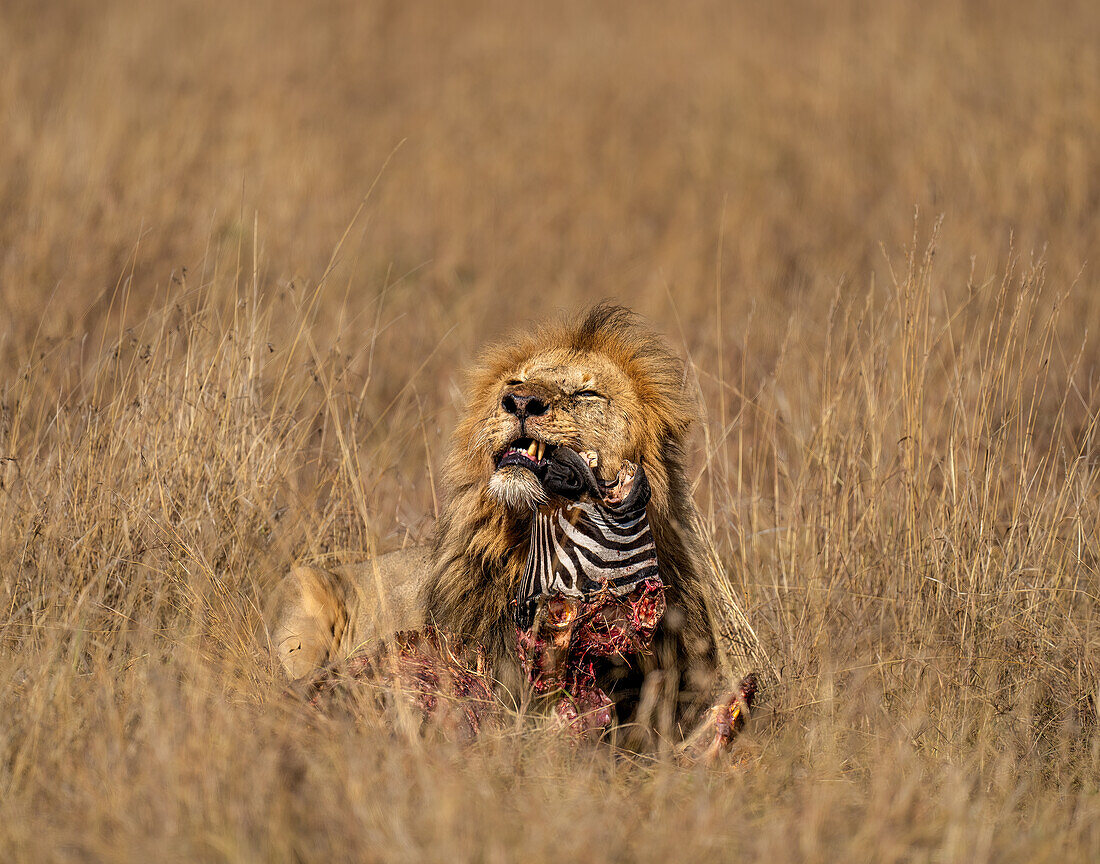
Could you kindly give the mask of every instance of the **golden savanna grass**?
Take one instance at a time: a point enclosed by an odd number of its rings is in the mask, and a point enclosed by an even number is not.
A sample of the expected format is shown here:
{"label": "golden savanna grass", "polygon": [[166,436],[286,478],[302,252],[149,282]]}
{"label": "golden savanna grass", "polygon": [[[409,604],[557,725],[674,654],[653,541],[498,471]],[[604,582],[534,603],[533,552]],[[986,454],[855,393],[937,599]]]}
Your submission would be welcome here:
{"label": "golden savanna grass", "polygon": [[[670,860],[1076,861],[1100,850],[1098,372],[1100,368],[1100,6],[1081,2],[506,3],[9,1],[0,6],[0,834],[0,859],[13,861]],[[531,723],[463,748],[406,734],[378,719],[321,715],[289,697],[266,655],[259,611],[273,576],[294,560],[351,561],[425,537],[442,495],[438,468],[461,401],[461,369],[486,339],[599,297],[625,302],[655,321],[682,355],[708,414],[695,435],[694,492],[716,552],[785,680],[731,768],[703,770],[567,745]]]}

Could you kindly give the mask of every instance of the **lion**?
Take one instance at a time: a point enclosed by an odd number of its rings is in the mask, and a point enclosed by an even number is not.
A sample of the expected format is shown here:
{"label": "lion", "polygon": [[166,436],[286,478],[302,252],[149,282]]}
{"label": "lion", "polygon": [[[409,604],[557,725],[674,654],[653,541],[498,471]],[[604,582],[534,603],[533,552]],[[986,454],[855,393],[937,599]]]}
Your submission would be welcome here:
{"label": "lion", "polygon": [[543,448],[562,445],[588,454],[600,479],[614,478],[626,460],[644,465],[653,494],[647,507],[662,578],[667,588],[667,607],[648,652],[607,663],[600,685],[611,697],[624,744],[645,749],[661,737],[682,738],[710,704],[719,687],[715,573],[708,563],[686,473],[686,446],[689,433],[700,412],[688,387],[683,364],[651,327],[628,309],[606,303],[517,334],[485,350],[470,373],[465,407],[442,472],[445,501],[428,545],[378,556],[364,563],[328,571],[308,566],[295,566],[278,587],[269,631],[277,655],[291,678],[299,678],[386,634],[430,624],[478,642],[490,655],[498,685],[515,699],[525,684],[517,659],[513,599],[526,562],[532,509],[544,501],[546,493],[533,473],[502,457],[522,450],[540,458]]}

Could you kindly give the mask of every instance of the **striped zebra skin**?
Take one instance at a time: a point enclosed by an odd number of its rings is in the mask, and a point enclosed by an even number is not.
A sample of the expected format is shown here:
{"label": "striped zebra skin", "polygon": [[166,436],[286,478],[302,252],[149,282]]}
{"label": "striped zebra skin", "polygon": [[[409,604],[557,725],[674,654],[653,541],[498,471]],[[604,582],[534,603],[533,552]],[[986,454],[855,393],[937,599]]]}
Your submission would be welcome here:
{"label": "striped zebra skin", "polygon": [[539,602],[548,597],[558,596],[583,601],[605,591],[623,597],[645,581],[659,581],[657,553],[646,512],[650,493],[643,473],[640,468],[634,488],[625,502],[613,505],[585,500],[541,507],[534,513],[526,566],[517,594],[516,619],[521,629],[530,626]]}

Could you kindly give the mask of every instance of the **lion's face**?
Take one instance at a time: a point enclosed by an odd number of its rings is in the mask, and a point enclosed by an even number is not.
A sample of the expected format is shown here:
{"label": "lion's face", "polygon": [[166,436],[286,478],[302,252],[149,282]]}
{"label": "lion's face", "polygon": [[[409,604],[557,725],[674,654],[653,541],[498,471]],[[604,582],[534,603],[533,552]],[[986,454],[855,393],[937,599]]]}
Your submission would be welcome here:
{"label": "lion's face", "polygon": [[614,478],[623,460],[635,455],[636,444],[631,433],[631,419],[644,409],[626,373],[608,358],[596,353],[549,350],[538,353],[507,370],[489,393],[477,439],[491,472],[487,479],[490,495],[509,508],[527,508],[545,499],[542,487],[531,471],[545,461],[554,446],[565,446],[586,454],[597,475],[605,479]]}
{"label": "lion's face", "polygon": [[[443,521],[454,530],[454,541],[481,548],[485,556],[522,555],[513,535],[531,508],[544,500],[546,494],[534,471],[554,446],[566,446],[587,456],[599,478],[612,481],[624,460],[644,464],[652,491],[650,517],[660,520],[689,505],[684,484],[683,443],[697,408],[685,386],[683,365],[658,336],[636,316],[623,308],[600,304],[579,315],[541,323],[486,348],[468,378],[466,408],[456,428],[444,475],[449,494]],[[462,537],[460,531],[471,531],[475,536]]]}

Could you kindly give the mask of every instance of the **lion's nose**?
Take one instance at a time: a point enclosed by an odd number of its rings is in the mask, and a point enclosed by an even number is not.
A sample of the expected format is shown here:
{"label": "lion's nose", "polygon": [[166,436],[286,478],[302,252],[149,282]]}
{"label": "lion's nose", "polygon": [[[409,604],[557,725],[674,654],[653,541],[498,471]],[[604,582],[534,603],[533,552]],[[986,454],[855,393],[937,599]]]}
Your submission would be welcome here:
{"label": "lion's nose", "polygon": [[520,392],[513,392],[505,395],[502,400],[502,406],[505,411],[514,415],[522,421],[530,417],[539,416],[547,412],[548,404],[537,396]]}

